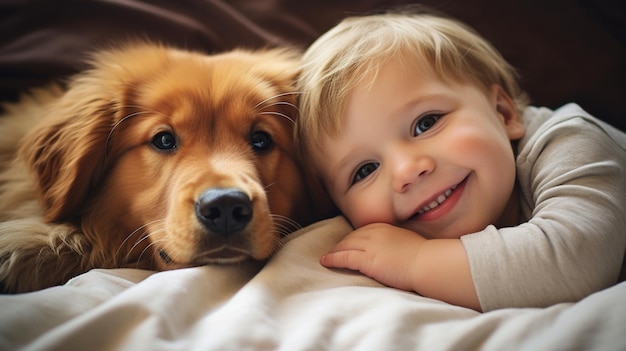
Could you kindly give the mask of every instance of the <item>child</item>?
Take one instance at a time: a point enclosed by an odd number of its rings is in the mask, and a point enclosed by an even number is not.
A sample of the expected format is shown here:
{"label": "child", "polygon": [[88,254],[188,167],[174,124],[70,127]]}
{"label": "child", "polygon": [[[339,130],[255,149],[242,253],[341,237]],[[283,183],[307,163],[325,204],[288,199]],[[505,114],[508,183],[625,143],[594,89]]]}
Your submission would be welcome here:
{"label": "child", "polygon": [[462,23],[436,14],[391,13],[346,19],[317,40],[305,53],[301,80],[301,113],[296,132],[301,155],[324,184],[336,205],[356,229],[320,260],[324,266],[357,270],[389,286],[485,312],[504,307],[540,307],[562,302],[572,302],[617,283],[626,247],[626,135],[571,104],[556,110],[528,106],[525,94],[519,88],[514,70],[487,41]]}

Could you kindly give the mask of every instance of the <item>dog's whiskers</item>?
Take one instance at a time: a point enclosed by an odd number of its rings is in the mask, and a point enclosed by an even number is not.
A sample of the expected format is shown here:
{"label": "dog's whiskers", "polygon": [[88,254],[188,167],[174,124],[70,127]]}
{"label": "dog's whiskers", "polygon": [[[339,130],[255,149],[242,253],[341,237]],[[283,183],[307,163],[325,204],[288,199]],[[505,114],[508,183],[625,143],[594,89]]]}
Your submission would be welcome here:
{"label": "dog's whiskers", "polygon": [[[280,250],[284,244],[280,237],[275,237],[271,240],[275,243],[273,252],[271,253],[274,254]],[[282,238],[282,235],[281,236]]]}
{"label": "dog's whiskers", "polygon": [[129,119],[142,114],[150,113],[150,111],[138,111],[125,116],[115,123],[109,132],[105,141],[105,146],[104,144],[105,150],[105,159],[106,157],[108,152],[108,148],[110,140],[112,137],[112,135],[119,125]]}
{"label": "dog's whiskers", "polygon": [[142,110],[127,115],[123,117],[117,122],[113,126],[109,132],[105,141],[105,152],[104,154],[106,159],[109,143],[115,130],[124,122],[136,116],[151,113],[157,114],[164,115],[164,114],[152,109],[151,109],[136,105],[123,105],[122,108],[134,108]]}
{"label": "dog's whiskers", "polygon": [[[127,264],[131,254],[135,248],[139,245],[145,240],[149,239],[149,237],[155,232],[149,232],[145,229],[149,226],[160,222],[164,223],[164,219],[159,219],[147,223],[139,227],[129,234],[120,245],[114,256],[117,257],[120,251],[130,238],[134,236],[138,233],[140,233],[140,235],[126,254],[123,261],[123,265]],[[163,230],[162,228],[158,230]]]}
{"label": "dog's whiskers", "polygon": [[[259,108],[260,107],[269,101],[278,98],[285,96],[292,95],[297,95],[301,93],[299,92],[287,92],[283,93],[275,95],[263,100],[255,105],[254,108],[255,109]],[[293,104],[289,104],[291,105],[295,107]]]}
{"label": "dog's whiskers", "polygon": [[[166,239],[163,239],[159,240],[152,242],[143,249],[138,258],[137,263],[137,268],[140,268],[139,265],[142,260],[143,255],[153,246],[156,246],[157,243],[166,241]],[[152,261],[154,258],[151,257]]]}
{"label": "dog's whiskers", "polygon": [[303,227],[299,223],[292,219],[288,217],[281,215],[275,214],[271,214],[272,218],[274,221],[274,226],[277,232],[283,236],[300,229]]}
{"label": "dog's whiskers", "polygon": [[287,101],[278,101],[267,105],[263,107],[263,109],[274,106],[279,105],[283,105],[291,107],[298,111],[299,111],[299,107],[294,104]]}
{"label": "dog's whiskers", "polygon": [[[151,234],[149,232],[147,235],[143,235],[139,240],[137,240],[127,253],[124,259],[123,264],[124,266],[129,262],[130,256],[133,250],[139,246],[140,244],[146,240],[148,240]],[[147,245],[150,246],[150,245],[151,244]],[[139,262],[139,260],[136,261]]]}
{"label": "dog's whiskers", "polygon": [[294,119],[285,114],[278,112],[271,111],[268,111],[264,112],[260,112],[259,115],[273,115],[285,118],[293,124],[295,125],[295,123]]}
{"label": "dog's whiskers", "polygon": [[[134,230],[128,235],[126,237],[119,246],[115,253],[115,256],[117,256],[122,248],[130,238],[136,234],[141,230],[145,228],[150,225],[151,225],[160,221],[164,221],[163,219],[159,219],[144,224]],[[143,235],[145,232],[141,234]]]}
{"label": "dog's whiskers", "polygon": [[294,95],[301,94],[298,92],[286,92],[281,94],[275,95],[260,102],[254,107],[255,111],[260,109],[259,115],[270,115],[277,116],[283,118],[287,120],[293,124],[295,124],[295,120],[288,115],[280,112],[274,111],[266,111],[269,107],[280,105],[287,106],[299,111],[298,107],[294,104],[290,102],[281,100],[275,101],[271,101],[282,97],[290,95]]}

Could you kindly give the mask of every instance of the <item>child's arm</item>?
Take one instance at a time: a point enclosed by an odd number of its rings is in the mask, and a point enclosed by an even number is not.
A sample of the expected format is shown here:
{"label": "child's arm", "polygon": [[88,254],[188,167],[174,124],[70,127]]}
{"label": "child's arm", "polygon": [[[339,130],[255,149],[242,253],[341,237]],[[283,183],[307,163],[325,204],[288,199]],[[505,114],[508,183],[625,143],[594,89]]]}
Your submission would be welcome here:
{"label": "child's arm", "polygon": [[322,257],[320,262],[326,267],[345,268],[356,270],[386,285],[396,288],[416,292],[424,296],[444,301],[453,304],[480,310],[480,306],[471,276],[468,259],[460,239],[438,239],[428,240],[414,232],[387,224],[376,223],[362,227],[349,234],[328,253]]}
{"label": "child's arm", "polygon": [[527,138],[520,141],[517,159],[517,174],[521,192],[521,204],[523,223],[515,227],[497,228],[491,225],[479,232],[461,236],[462,241],[471,265],[473,280],[483,311],[512,307],[543,307],[564,302],[576,302],[592,293],[616,284],[622,266],[626,243],[626,149],[626,134],[602,124],[575,105],[568,105],[554,112],[546,109],[528,109]]}

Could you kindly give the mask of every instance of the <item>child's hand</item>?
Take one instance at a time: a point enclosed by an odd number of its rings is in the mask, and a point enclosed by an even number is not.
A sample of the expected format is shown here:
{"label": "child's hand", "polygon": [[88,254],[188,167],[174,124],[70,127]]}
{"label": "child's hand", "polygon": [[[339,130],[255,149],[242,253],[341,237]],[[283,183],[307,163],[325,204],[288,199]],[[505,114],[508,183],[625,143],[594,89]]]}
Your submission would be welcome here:
{"label": "child's hand", "polygon": [[320,263],[326,267],[345,268],[356,270],[388,286],[409,291],[415,291],[414,283],[416,274],[414,268],[419,248],[426,239],[412,231],[391,225],[380,223],[375,223],[360,228],[349,234],[327,254],[321,257]]}

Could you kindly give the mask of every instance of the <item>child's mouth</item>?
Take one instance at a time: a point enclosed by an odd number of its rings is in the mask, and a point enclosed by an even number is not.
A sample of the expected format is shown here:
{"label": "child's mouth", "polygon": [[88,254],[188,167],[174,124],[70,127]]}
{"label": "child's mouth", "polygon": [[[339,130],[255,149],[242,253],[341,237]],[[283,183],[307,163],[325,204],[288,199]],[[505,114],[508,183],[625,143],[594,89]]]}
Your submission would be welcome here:
{"label": "child's mouth", "polygon": [[443,203],[450,196],[453,191],[457,188],[458,184],[452,187],[441,194],[434,200],[430,202],[430,203],[419,210],[417,211],[417,215],[420,215],[437,207]]}
{"label": "child's mouth", "polygon": [[418,210],[409,220],[433,220],[442,216],[454,207],[460,196],[467,181],[468,177],[466,177],[459,183],[453,186],[440,194],[432,201]]}

